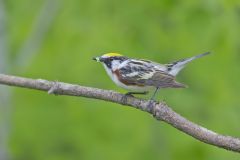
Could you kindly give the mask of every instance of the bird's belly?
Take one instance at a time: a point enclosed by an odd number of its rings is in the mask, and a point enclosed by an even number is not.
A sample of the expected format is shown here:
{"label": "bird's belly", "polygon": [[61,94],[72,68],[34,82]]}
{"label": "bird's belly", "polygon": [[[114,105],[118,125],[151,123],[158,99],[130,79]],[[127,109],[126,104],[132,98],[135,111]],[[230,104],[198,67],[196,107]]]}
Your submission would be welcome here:
{"label": "bird's belly", "polygon": [[130,91],[135,91],[140,92],[153,90],[155,88],[152,86],[145,86],[131,85],[127,85],[123,83],[120,81],[119,80],[116,75],[113,74],[111,77],[115,84],[120,87]]}

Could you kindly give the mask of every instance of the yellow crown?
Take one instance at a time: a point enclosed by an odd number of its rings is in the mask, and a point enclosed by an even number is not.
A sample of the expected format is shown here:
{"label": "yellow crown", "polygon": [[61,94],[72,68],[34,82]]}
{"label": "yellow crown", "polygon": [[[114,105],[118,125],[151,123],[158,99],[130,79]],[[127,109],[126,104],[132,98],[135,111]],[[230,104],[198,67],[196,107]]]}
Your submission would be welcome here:
{"label": "yellow crown", "polygon": [[110,57],[119,56],[124,56],[118,53],[107,53],[102,56],[106,57]]}

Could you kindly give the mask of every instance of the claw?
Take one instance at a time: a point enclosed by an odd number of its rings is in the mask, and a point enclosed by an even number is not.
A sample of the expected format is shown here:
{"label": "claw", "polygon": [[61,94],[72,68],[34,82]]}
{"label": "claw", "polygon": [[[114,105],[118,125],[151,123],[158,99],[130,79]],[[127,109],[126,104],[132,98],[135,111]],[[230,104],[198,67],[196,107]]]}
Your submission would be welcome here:
{"label": "claw", "polygon": [[[151,99],[150,101],[149,99],[149,102],[147,106],[148,109],[147,110],[152,113],[154,114],[154,105],[158,102],[156,101]],[[153,116],[154,116],[154,115],[153,114]]]}
{"label": "claw", "polygon": [[124,104],[126,104],[128,96],[129,97],[134,97],[131,93],[127,92],[129,93],[124,94],[122,98],[121,97],[121,102]]}
{"label": "claw", "polygon": [[133,94],[138,94],[145,95],[149,93],[146,91],[144,92],[129,92],[124,95],[123,96],[121,100],[122,102],[122,104],[126,104],[127,100],[127,97],[134,97]]}
{"label": "claw", "polygon": [[125,96],[134,97],[131,92],[129,92],[125,94]]}

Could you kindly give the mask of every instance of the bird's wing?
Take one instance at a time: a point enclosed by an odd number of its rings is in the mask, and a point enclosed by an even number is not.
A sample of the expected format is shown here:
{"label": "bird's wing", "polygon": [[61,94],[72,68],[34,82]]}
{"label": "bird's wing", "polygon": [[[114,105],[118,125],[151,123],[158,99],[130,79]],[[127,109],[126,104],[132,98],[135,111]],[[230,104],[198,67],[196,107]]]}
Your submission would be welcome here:
{"label": "bird's wing", "polygon": [[117,70],[117,74],[119,78],[119,80],[126,84],[130,85],[147,86],[153,86],[162,88],[173,87],[180,87],[176,81],[175,82],[175,77],[162,70],[159,70],[159,67],[158,67],[149,61],[136,60],[132,60],[128,62],[126,63],[128,64],[123,65]]}
{"label": "bird's wing", "polygon": [[157,71],[155,72],[154,72],[153,76],[148,79],[144,80],[140,80],[142,81],[146,84],[145,85],[153,86],[163,88],[183,88],[186,86],[182,84],[175,81],[175,77],[165,72],[161,71]]}
{"label": "bird's wing", "polygon": [[144,83],[145,82],[138,81],[144,78],[145,79],[146,79],[152,76],[153,72],[153,66],[149,63],[144,61],[138,60],[130,60],[121,65],[115,72],[117,74],[120,81],[128,85],[132,85],[145,86]]}

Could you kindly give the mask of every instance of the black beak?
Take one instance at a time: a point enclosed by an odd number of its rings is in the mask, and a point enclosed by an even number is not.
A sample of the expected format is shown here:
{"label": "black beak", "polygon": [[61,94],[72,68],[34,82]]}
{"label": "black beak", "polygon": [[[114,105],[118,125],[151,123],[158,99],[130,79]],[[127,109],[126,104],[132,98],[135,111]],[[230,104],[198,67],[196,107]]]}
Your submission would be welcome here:
{"label": "black beak", "polygon": [[91,59],[97,61],[97,59],[98,58],[94,57]]}

